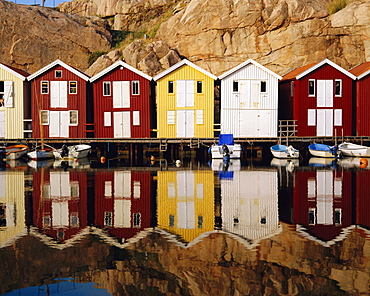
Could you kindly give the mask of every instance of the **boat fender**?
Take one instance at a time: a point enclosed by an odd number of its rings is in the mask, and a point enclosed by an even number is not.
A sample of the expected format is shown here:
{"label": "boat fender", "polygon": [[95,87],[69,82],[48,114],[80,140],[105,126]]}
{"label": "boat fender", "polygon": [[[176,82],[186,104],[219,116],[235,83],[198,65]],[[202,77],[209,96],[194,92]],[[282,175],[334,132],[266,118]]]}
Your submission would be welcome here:
{"label": "boat fender", "polygon": [[365,158],[361,158],[360,161],[360,168],[364,169],[367,168],[368,164],[368,160]]}
{"label": "boat fender", "polygon": [[100,159],[101,164],[102,163],[105,163],[106,161],[106,159],[103,155]]}

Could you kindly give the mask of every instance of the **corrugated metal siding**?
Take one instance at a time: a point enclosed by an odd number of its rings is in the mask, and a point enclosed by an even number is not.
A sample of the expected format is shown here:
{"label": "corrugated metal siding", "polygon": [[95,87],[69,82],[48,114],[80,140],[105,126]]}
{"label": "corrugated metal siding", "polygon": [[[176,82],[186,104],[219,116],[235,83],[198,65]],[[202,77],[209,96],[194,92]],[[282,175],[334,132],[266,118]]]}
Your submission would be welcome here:
{"label": "corrugated metal siding", "polygon": [[[342,126],[333,126],[333,135],[342,136],[340,135],[348,136],[352,135],[352,79],[329,65],[325,65],[316,70],[299,80],[295,81],[293,119],[297,120],[298,128],[297,136],[316,136],[316,126],[308,126],[307,121],[308,113],[307,109],[342,109]],[[308,79],[323,80],[329,80],[342,79],[342,97],[333,97],[333,108],[320,108],[316,107],[316,97],[308,97]],[[316,84],[316,92],[317,90],[317,82]]]}
{"label": "corrugated metal siding", "polygon": [[[150,137],[150,123],[152,114],[155,114],[155,110],[150,110],[150,81],[130,70],[125,68],[121,70],[119,66],[113,71],[101,78],[93,82],[93,88],[95,120],[95,137],[100,138],[113,138],[113,122],[114,124],[113,116],[113,112],[118,111],[129,111],[131,116],[131,138],[146,138]],[[103,96],[103,81],[110,81],[112,86],[112,81],[130,81],[130,108],[113,108],[113,90],[111,87],[111,92],[112,96]],[[131,81],[139,81],[140,87],[140,95],[132,95],[131,85]],[[132,111],[140,111],[140,125],[133,125],[132,118]],[[112,124],[111,126],[104,126],[104,112],[112,112],[111,116]]]}
{"label": "corrugated metal siding", "polygon": [[[190,242],[192,241],[203,233],[214,229],[214,171],[158,171],[158,185],[157,204],[158,226],[171,232],[180,235],[185,241]],[[181,192],[186,191],[185,197]],[[172,227],[170,223],[171,218],[173,222]],[[180,215],[182,215],[182,220],[180,221]],[[188,219],[184,221],[185,215]],[[188,224],[184,227],[185,222]]]}
{"label": "corrugated metal siding", "polygon": [[[39,107],[43,110],[61,111],[78,110],[78,126],[69,126],[69,138],[86,138],[86,131],[87,86],[87,82],[78,76],[63,67],[58,65],[42,74],[31,81],[31,91],[32,95],[31,99],[33,124],[32,128],[33,130],[32,137],[36,138],[40,138],[39,111]],[[67,108],[50,108],[50,81],[67,81]],[[77,81],[77,94],[69,94],[68,86],[68,81]],[[49,94],[41,94],[41,81],[49,81]],[[49,138],[49,125],[43,125],[44,131],[44,138]],[[55,70],[62,70],[62,78],[55,78]]]}
{"label": "corrugated metal siding", "polygon": [[356,97],[356,136],[370,136],[370,116],[369,118],[370,110],[370,101],[368,98],[370,91],[370,74],[364,78],[356,82],[356,90],[357,88]]}
{"label": "corrugated metal siding", "polygon": [[[208,138],[214,136],[213,126],[214,124],[214,79],[187,65],[184,65],[165,76],[157,81],[156,91],[157,109],[157,138],[176,138],[176,124],[170,125],[167,124],[167,111],[184,110],[184,109],[193,110],[203,110],[204,124],[196,124],[196,115],[194,112],[194,137],[204,137]],[[176,80],[194,80],[194,107],[176,107]],[[196,81],[203,81],[203,94],[196,94]],[[168,94],[168,81],[174,81],[174,90],[173,94]]]}
{"label": "corrugated metal siding", "polygon": [[0,108],[0,110],[5,110],[5,138],[9,139],[22,138],[24,137],[23,130],[24,108],[24,97],[23,99],[24,91],[24,81],[15,76],[8,72],[3,69],[0,69],[0,81],[13,81],[13,107]]}
{"label": "corrugated metal siding", "polygon": [[235,171],[232,180],[229,179],[221,180],[222,215],[223,227],[225,231],[233,233],[249,239],[260,239],[276,232],[278,228],[279,221],[278,210],[278,184],[277,171]]}
{"label": "corrugated metal siding", "polygon": [[[221,133],[232,133],[236,137],[244,136],[259,137],[264,137],[268,136],[275,137],[277,136],[278,96],[278,79],[262,69],[253,64],[249,64],[221,80]],[[239,107],[239,97],[238,93],[233,93],[233,81],[241,81],[245,80],[252,81],[266,81],[266,93],[260,93],[260,105],[256,108]],[[248,116],[252,116],[256,120],[258,120],[258,114],[252,110],[269,110],[271,115],[269,121],[263,120],[258,124],[264,126],[259,130],[250,127],[247,123],[239,123],[241,118],[245,116],[245,113],[241,114],[242,110],[252,111],[250,114],[248,111]],[[268,131],[262,133],[261,130]]]}

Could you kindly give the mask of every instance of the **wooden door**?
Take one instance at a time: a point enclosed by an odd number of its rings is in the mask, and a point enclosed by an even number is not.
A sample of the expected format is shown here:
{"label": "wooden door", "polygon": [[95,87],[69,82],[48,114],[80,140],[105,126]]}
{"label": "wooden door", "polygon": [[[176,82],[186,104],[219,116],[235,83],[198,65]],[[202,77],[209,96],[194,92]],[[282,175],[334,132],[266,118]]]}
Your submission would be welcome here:
{"label": "wooden door", "polygon": [[179,137],[194,137],[194,110],[177,110],[176,123],[176,127],[177,131],[176,136]]}
{"label": "wooden door", "polygon": [[317,136],[332,136],[333,134],[333,110],[331,109],[318,109],[317,112]]}
{"label": "wooden door", "polygon": [[130,113],[129,111],[125,111],[123,112],[114,112],[114,138],[127,138],[131,137],[131,128],[130,117]]}

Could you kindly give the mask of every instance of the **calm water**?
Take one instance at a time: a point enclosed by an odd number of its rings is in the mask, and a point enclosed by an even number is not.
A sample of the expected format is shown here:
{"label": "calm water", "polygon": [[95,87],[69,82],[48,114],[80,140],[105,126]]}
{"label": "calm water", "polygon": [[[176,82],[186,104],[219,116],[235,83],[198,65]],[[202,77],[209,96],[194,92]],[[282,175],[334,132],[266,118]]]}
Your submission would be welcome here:
{"label": "calm water", "polygon": [[130,167],[128,159],[117,159],[103,164],[86,159],[78,162],[50,162],[39,165],[24,162],[10,163],[0,168],[0,294],[5,295],[232,295],[370,295],[370,168],[360,168],[359,159],[347,159],[336,161],[312,158],[293,162],[271,159],[248,159],[242,162],[233,161],[226,165],[220,161],[206,162],[184,159],[180,166],[164,161],[149,162],[142,167]]}

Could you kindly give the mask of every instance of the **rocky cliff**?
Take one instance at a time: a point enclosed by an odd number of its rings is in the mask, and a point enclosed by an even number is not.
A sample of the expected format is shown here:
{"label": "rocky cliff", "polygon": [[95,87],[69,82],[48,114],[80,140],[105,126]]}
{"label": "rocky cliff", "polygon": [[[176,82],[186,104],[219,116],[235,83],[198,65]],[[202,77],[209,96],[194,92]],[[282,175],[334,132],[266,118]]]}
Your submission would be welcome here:
{"label": "rocky cliff", "polygon": [[[330,0],[319,1],[315,0],[183,0],[81,0],[62,3],[56,10],[18,5],[0,0],[0,48],[1,52],[0,61],[31,71],[36,70],[58,58],[92,76],[122,57],[129,64],[151,75],[159,73],[184,57],[216,75],[220,74],[249,58],[253,59],[281,75],[299,66],[328,58],[346,69],[351,68],[370,59],[370,15],[368,14],[370,2],[366,0],[354,0],[344,8],[333,14],[329,14],[327,8]],[[96,51],[108,52],[102,56],[89,68],[88,61],[89,56]],[[118,41],[114,41],[115,36],[120,36]]]}

